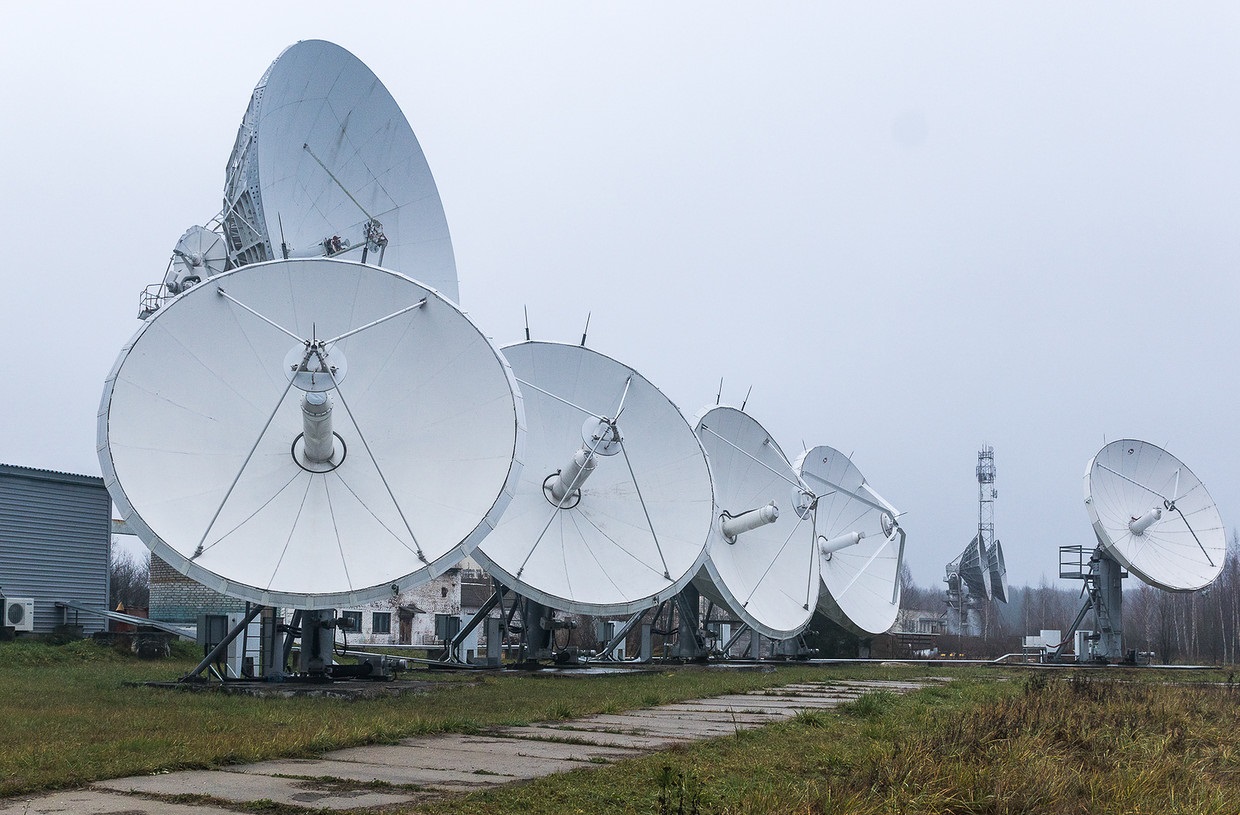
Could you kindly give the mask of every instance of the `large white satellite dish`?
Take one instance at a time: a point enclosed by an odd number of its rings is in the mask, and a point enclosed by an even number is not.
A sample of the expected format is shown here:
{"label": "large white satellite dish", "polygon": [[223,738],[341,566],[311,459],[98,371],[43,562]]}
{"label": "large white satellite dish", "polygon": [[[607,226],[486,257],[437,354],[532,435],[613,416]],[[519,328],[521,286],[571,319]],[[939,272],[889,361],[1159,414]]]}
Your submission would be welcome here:
{"label": "large white satellite dish", "polygon": [[901,591],[900,572],[904,551],[905,536],[897,521],[899,512],[870,486],[849,457],[828,446],[818,446],[804,452],[794,464],[805,485],[814,493],[815,528],[821,560],[822,589],[818,598],[818,608],[836,623],[862,636],[880,634],[891,628],[899,611]]}
{"label": "large white satellite dish", "polygon": [[272,63],[255,88],[227,167],[223,221],[231,262],[235,266],[272,259],[313,256],[337,256],[382,265],[419,280],[454,302],[459,299],[454,254],[439,194],[420,146],[403,113],[382,83],[364,64],[345,49],[326,41],[308,40],[289,47]]}
{"label": "large white satellite dish", "polygon": [[340,260],[306,259],[252,265],[220,275],[174,298],[147,320],[123,350],[106,382],[99,413],[99,455],[106,483],[122,516],[159,557],[208,588],[265,605],[323,610],[389,596],[445,571],[470,551],[500,517],[520,473],[524,421],[519,394],[503,356],[457,307],[415,281],[388,270]]}
{"label": "large white satellite dish", "polygon": [[1128,570],[1150,585],[1170,591],[1194,591],[1211,584],[1221,572],[1226,556],[1226,533],[1216,506],[1200,480],[1172,454],[1144,441],[1125,439],[1108,443],[1087,464],[1084,481],[1086,507],[1100,546]]}
{"label": "large white satellite dish", "polygon": [[812,492],[800,479],[791,463],[764,428],[740,409],[716,405],[702,412],[695,420],[695,430],[708,454],[716,491],[717,517],[705,566],[693,583],[703,595],[726,608],[757,632],[776,639],[788,639],[800,633],[808,625],[817,602],[820,569],[811,510]]}
{"label": "large white satellite dish", "polygon": [[595,615],[625,614],[643,610],[675,595],[690,581],[701,563],[713,520],[712,483],[704,451],[682,414],[664,394],[629,366],[583,346],[526,341],[503,349],[521,388],[529,427],[523,471],[511,504],[495,528],[473,553],[488,572],[517,593],[553,609]]}

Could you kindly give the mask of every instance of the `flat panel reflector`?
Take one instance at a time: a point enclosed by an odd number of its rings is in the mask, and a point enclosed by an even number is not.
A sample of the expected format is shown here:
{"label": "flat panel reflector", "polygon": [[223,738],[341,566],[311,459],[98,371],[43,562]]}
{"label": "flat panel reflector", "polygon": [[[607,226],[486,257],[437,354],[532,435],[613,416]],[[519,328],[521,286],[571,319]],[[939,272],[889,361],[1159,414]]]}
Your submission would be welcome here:
{"label": "flat panel reflector", "polygon": [[454,254],[439,194],[419,143],[395,100],[368,67],[346,50],[326,41],[308,40],[289,47],[272,64],[255,89],[227,168],[224,222],[233,266],[273,259],[331,255],[381,265],[418,280],[454,302],[459,300]]}
{"label": "flat panel reflector", "polygon": [[473,554],[489,573],[520,594],[559,610],[597,615],[632,613],[674,596],[692,579],[702,560],[713,518],[712,485],[704,451],[678,408],[636,371],[611,358],[581,346],[527,341],[503,348],[522,391],[529,429],[523,470],[513,501],[495,529]]}
{"label": "flat panel reflector", "polygon": [[1226,534],[1216,506],[1200,480],[1173,455],[1154,445],[1138,440],[1125,439],[1108,443],[1087,465],[1084,481],[1086,507],[1100,545],[1128,570],[1147,583],[1169,591],[1194,591],[1211,584],[1221,572],[1226,554]]}
{"label": "flat panel reflector", "polygon": [[854,534],[857,543],[821,555],[822,590],[819,595],[818,608],[840,625],[862,636],[884,633],[895,623],[900,601],[900,572],[903,541],[896,523],[897,511],[871,488],[849,457],[828,446],[817,446],[803,453],[794,464],[804,483],[816,495],[815,524],[819,544]]}
{"label": "flat panel reflector", "polygon": [[[717,515],[721,518],[714,526],[708,559],[695,584],[701,593],[730,610],[760,634],[779,639],[794,637],[808,625],[817,601],[820,570],[811,515],[796,510],[808,492],[782,450],[759,423],[737,408],[716,405],[698,416],[695,429],[708,454],[716,488]],[[730,537],[724,531],[723,520],[760,511],[774,502],[778,518]]]}
{"label": "flat panel reflector", "polygon": [[212,589],[259,603],[313,609],[365,602],[428,580],[458,562],[494,524],[509,500],[520,466],[524,419],[514,381],[503,357],[458,308],[418,283],[392,271],[341,260],[305,259],[252,265],[214,277],[169,302],[147,321],[125,347],[105,384],[99,417],[99,456],[109,490],[122,515],[157,556]]}

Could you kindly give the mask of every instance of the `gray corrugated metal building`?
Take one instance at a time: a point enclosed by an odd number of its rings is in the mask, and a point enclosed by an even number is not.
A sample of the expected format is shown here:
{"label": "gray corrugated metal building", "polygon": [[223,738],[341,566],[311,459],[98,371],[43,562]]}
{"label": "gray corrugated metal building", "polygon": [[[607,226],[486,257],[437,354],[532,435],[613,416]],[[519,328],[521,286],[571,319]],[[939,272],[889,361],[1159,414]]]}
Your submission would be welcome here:
{"label": "gray corrugated metal building", "polygon": [[[63,621],[63,612],[54,604],[66,600],[90,608],[108,610],[111,523],[111,500],[102,478],[0,464],[0,590],[6,597],[31,597],[35,599],[34,633],[49,633]],[[77,620],[87,634],[103,629],[103,619],[83,614]]]}

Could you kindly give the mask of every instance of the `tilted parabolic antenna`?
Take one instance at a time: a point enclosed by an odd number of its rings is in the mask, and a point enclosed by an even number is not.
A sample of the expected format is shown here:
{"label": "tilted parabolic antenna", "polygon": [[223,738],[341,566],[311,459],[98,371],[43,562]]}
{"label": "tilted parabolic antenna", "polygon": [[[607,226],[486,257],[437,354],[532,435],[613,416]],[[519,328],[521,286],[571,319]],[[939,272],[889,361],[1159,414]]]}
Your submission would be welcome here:
{"label": "tilted parabolic antenna", "polygon": [[[810,503],[813,495],[770,434],[755,420],[738,408],[716,405],[699,414],[695,422],[696,432],[707,452],[715,484],[717,509],[707,561],[694,583],[701,594],[734,614],[752,633],[783,640],[798,636],[809,623],[818,599],[820,572]],[[750,655],[757,657],[757,637],[752,637]]]}
{"label": "tilted parabolic antenna", "polygon": [[440,574],[461,560],[493,526],[508,503],[521,469],[524,418],[518,390],[502,354],[457,307],[418,283],[392,271],[341,260],[304,259],[263,263],[228,272],[187,290],[151,316],[123,349],[105,384],[98,419],[99,456],[105,480],[120,514],[157,556],[208,588],[265,606],[325,610],[391,596]]}
{"label": "tilted parabolic antenna", "polygon": [[991,598],[991,588],[989,560],[981,538],[976,535],[960,556],[959,563],[959,572],[970,593],[983,600]]}
{"label": "tilted parabolic antenna", "polygon": [[175,246],[170,264],[164,280],[164,285],[171,294],[178,294],[208,278],[225,272],[227,262],[227,254],[222,237],[217,233],[202,226],[191,226],[181,237]]}
{"label": "tilted parabolic antenna", "polygon": [[342,257],[392,268],[429,286],[455,303],[459,300],[454,254],[438,191],[418,141],[398,105],[378,78],[350,52],[327,41],[309,40],[290,46],[272,63],[255,88],[227,166],[223,222],[231,265],[238,266],[274,259],[316,256]]}
{"label": "tilted parabolic antenna", "polygon": [[1226,556],[1226,533],[1217,508],[1201,481],[1172,454],[1148,442],[1126,439],[1109,443],[1088,462],[1084,478],[1085,505],[1098,543],[1086,563],[1086,547],[1061,547],[1061,577],[1084,580],[1088,598],[1054,657],[1060,656],[1088,611],[1094,610],[1097,627],[1092,639],[1092,655],[1077,653],[1077,660],[1091,658],[1108,662],[1126,659],[1122,645],[1122,582],[1124,568],[1153,587],[1174,592],[1197,591],[1211,584],[1220,575]]}
{"label": "tilted parabolic antenna", "polygon": [[1008,595],[1007,570],[1000,540],[995,540],[987,552],[987,567],[992,598],[999,602],[1008,603]]}
{"label": "tilted parabolic antenna", "polygon": [[159,309],[166,300],[211,277],[223,273],[227,268],[228,261],[226,248],[222,236],[211,228],[197,225],[190,227],[178,240],[169,259],[163,280],[159,283],[146,286],[140,296],[138,319],[145,319]]}
{"label": "tilted parabolic antenna", "polygon": [[991,573],[987,553],[979,533],[973,538],[958,557],[946,566],[945,581],[947,585],[947,630],[949,634],[968,636],[983,636],[982,606],[992,598]]}
{"label": "tilted parabolic antenna", "polygon": [[1006,570],[1001,549],[994,535],[994,506],[998,493],[995,487],[996,475],[994,448],[984,444],[978,452],[978,463],[975,471],[978,484],[978,533],[959,557],[947,565],[944,580],[946,584],[947,630],[948,634],[979,637],[985,634],[983,610],[990,601],[1007,602]]}
{"label": "tilted parabolic antenna", "polygon": [[871,488],[849,457],[830,447],[818,446],[804,452],[794,464],[806,486],[811,490],[822,583],[818,598],[818,609],[841,626],[862,637],[877,635],[889,630],[896,620],[901,598],[900,570],[903,562],[905,533],[898,523],[899,512],[885,499]]}
{"label": "tilted parabolic antenna", "polygon": [[[521,389],[529,428],[523,470],[509,509],[474,554],[491,576],[512,591],[548,609],[600,616],[633,613],[672,597],[691,580],[703,558],[713,518],[712,483],[704,451],[681,412],[662,392],[629,366],[583,346],[526,341],[503,349]],[[527,635],[542,617],[536,612],[524,617]]]}

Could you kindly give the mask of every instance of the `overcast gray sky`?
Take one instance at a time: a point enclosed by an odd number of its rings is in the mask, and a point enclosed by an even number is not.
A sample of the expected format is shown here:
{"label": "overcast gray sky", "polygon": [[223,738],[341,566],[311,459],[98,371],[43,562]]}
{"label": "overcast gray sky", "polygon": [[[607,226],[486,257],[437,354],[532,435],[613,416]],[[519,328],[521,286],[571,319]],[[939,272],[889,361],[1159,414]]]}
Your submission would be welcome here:
{"label": "overcast gray sky", "polygon": [[994,517],[1013,583],[1057,582],[1057,546],[1093,543],[1081,495],[1085,462],[1108,440],[1131,436],[1169,447],[1207,484],[1229,529],[1240,523],[1237,404],[1240,184],[1240,8],[1232,4],[783,3],[475,4],[39,4],[0,5],[0,92],[6,246],[0,316],[8,337],[0,461],[97,475],[95,416],[105,374],[134,330],[139,290],[160,279],[178,236],[219,212],[227,159],[254,83],[283,48],[299,39],[328,38],[355,53],[385,82],[417,133],[438,184],[455,246],[463,307],[501,345],[521,339],[526,304],[535,339],[576,341],[591,311],[590,345],[637,368],[691,416],[713,400],[722,376],[725,401],[738,403],[752,384],[748,408],[791,456],[818,443],[848,451],[874,487],[902,510],[916,579],[934,585],[977,528],[976,452],[983,442],[995,446],[999,494]]}

